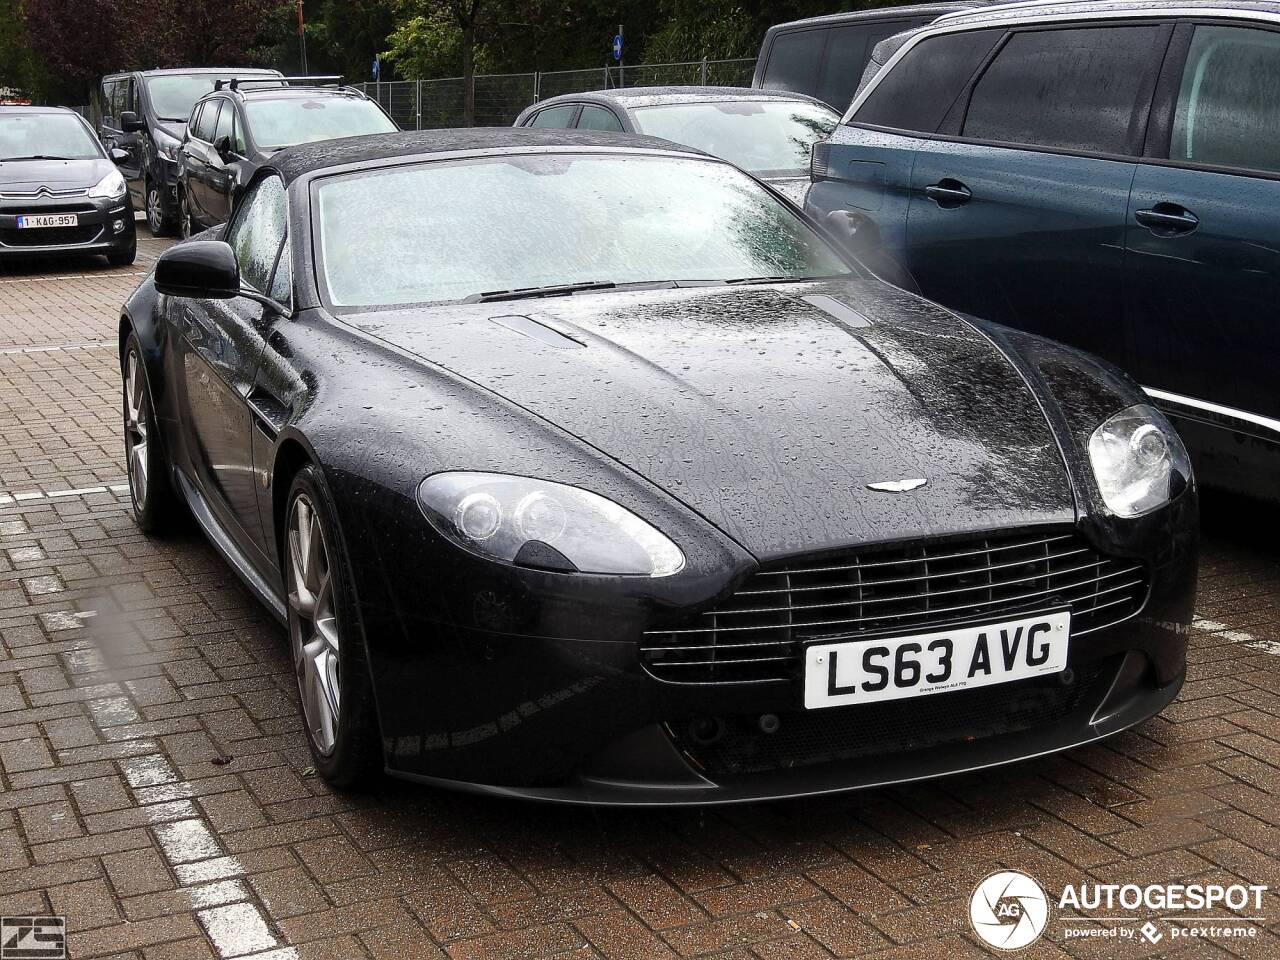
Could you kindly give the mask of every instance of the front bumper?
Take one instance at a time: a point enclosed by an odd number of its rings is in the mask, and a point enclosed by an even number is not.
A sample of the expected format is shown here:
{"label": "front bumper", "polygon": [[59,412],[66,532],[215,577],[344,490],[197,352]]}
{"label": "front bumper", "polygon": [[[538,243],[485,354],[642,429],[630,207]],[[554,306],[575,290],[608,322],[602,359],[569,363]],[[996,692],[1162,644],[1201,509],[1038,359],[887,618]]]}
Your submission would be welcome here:
{"label": "front bumper", "polygon": [[[643,667],[635,641],[549,638],[500,629],[447,625],[379,607],[362,607],[388,772],[408,779],[491,794],[562,802],[625,805],[711,804],[794,797],[891,784],[988,767],[1058,751],[1108,736],[1156,714],[1174,699],[1185,675],[1186,647],[1196,588],[1195,502],[1193,493],[1128,531],[1126,550],[1148,561],[1149,589],[1141,609],[1130,620],[1072,639],[1066,676],[881,703],[805,711],[801,677],[758,683],[700,685],[659,680]],[[1011,697],[1020,703],[1016,724],[1000,711]],[[697,732],[717,729],[715,743],[700,743]],[[773,733],[760,728],[763,716],[778,720]],[[475,603],[495,601],[476,593]]]}
{"label": "front bumper", "polygon": [[[132,208],[127,195],[122,199],[102,200],[85,197],[30,200],[3,199],[0,203],[0,257],[9,258],[74,254],[103,254],[126,249],[135,242],[136,230]],[[19,215],[74,214],[79,222],[73,227],[39,228],[21,228],[17,226]]]}

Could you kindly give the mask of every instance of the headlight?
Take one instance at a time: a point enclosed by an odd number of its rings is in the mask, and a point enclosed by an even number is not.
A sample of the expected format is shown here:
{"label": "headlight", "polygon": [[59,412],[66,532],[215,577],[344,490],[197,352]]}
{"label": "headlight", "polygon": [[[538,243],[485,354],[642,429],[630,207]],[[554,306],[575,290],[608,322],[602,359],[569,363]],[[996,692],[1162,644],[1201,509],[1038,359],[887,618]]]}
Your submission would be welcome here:
{"label": "headlight", "polygon": [[172,161],[177,161],[182,141],[157,131],[154,140],[157,148],[161,156]]}
{"label": "headlight", "polygon": [[678,547],[658,530],[629,511],[597,494],[564,484],[500,474],[453,472],[430,476],[419,486],[419,501],[431,523],[443,535],[466,548],[497,560],[556,570],[568,570],[570,565],[581,573],[666,577],[683,569],[685,559]]}
{"label": "headlight", "polygon": [[87,195],[92,198],[117,199],[123,197],[127,189],[125,180],[119,171],[112,170],[87,191]]}
{"label": "headlight", "polygon": [[1151,512],[1173,499],[1189,485],[1191,477],[1190,460],[1184,447],[1173,428],[1159,411],[1147,404],[1139,404],[1122,411],[1109,419],[1094,431],[1089,440],[1089,456],[1104,502],[1110,511],[1120,517],[1131,518]]}

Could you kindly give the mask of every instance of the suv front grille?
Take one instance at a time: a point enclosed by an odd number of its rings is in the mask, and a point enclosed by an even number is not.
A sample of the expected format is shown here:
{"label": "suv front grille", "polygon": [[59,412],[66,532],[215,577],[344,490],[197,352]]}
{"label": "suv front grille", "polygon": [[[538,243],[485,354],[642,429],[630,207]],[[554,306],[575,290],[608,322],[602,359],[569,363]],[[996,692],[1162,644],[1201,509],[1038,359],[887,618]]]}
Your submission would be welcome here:
{"label": "suv front grille", "polygon": [[1147,574],[1141,562],[1102,555],[1074,532],[1039,532],[1017,536],[1005,535],[904,547],[890,545],[822,561],[797,561],[759,570],[716,607],[685,622],[644,633],[640,658],[649,672],[660,679],[680,683],[726,683],[786,680],[797,675],[805,640],[891,630],[918,634],[961,622],[1066,605],[1071,608],[1073,637],[1105,628],[1136,615],[1146,598]]}

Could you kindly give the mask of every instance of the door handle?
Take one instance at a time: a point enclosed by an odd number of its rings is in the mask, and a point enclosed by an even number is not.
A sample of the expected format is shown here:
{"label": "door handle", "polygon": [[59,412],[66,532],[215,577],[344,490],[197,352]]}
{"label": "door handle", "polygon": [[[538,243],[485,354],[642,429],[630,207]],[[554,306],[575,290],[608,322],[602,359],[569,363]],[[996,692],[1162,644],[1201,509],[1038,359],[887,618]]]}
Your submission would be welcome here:
{"label": "door handle", "polygon": [[972,197],[971,191],[961,182],[952,178],[944,178],[937,183],[925,187],[925,194],[942,208],[947,209],[958,207],[968,202]]}
{"label": "door handle", "polygon": [[1199,221],[1195,215],[1180,205],[1168,202],[1159,202],[1149,209],[1135,211],[1135,218],[1138,223],[1146,227],[1156,236],[1168,237],[1190,233],[1198,227]]}

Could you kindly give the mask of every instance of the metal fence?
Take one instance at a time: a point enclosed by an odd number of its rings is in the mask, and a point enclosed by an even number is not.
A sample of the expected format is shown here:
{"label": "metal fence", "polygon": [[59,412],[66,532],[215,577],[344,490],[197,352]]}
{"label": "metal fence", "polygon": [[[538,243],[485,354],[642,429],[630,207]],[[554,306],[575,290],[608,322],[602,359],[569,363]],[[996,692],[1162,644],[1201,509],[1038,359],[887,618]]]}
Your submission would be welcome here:
{"label": "metal fence", "polygon": [[[675,85],[749,86],[754,71],[755,59],[706,60],[681,63],[605,66],[593,69],[475,76],[475,124],[491,126],[509,126],[524,107],[552,96],[610,88]],[[463,119],[464,90],[462,77],[441,79],[357,84],[368,96],[377,100],[403,129],[422,129],[461,126]]]}

